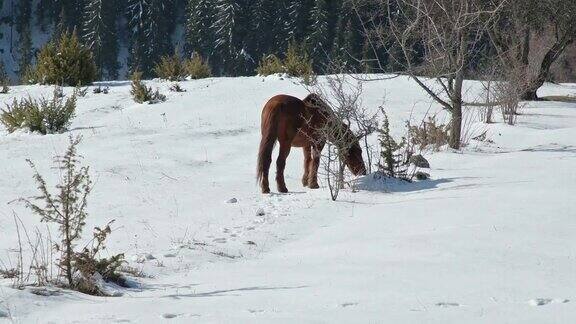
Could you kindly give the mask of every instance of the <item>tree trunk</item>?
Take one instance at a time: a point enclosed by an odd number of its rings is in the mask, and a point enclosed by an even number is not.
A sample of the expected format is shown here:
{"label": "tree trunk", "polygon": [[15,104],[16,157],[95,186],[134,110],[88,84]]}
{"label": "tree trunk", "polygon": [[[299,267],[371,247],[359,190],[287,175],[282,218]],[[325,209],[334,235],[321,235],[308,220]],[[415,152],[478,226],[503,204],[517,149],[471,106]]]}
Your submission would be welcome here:
{"label": "tree trunk", "polygon": [[461,71],[457,73],[455,80],[453,91],[453,95],[451,99],[452,103],[451,114],[451,125],[449,142],[449,146],[453,149],[460,149],[461,143],[462,117],[462,90],[464,78],[463,72]]}
{"label": "tree trunk", "polygon": [[527,90],[522,94],[521,99],[531,101],[538,100],[537,91],[544,83],[547,79],[550,73],[550,69],[552,65],[560,56],[567,46],[571,44],[574,40],[567,36],[557,42],[549,49],[544,58],[541,64],[539,69],[538,74],[534,80],[530,84]]}

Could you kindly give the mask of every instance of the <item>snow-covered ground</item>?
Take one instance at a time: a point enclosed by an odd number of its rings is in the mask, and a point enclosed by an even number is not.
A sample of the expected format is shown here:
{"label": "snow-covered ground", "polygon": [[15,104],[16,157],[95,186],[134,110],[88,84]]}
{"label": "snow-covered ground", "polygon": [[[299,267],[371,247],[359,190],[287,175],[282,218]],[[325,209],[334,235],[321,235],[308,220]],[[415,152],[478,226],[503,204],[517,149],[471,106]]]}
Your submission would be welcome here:
{"label": "snow-covered ground", "polygon": [[[473,134],[485,131],[493,143],[472,141],[462,152],[445,151],[426,155],[432,164],[432,180],[411,184],[390,183],[379,190],[344,191],[337,202],[331,202],[326,188],[314,191],[300,187],[302,153],[293,149],[286,171],[289,194],[261,195],[255,181],[255,163],[259,137],[259,113],[266,100],[279,92],[304,97],[306,90],[288,79],[251,77],[247,78],[219,78],[182,82],[185,93],[168,93],[169,83],[151,82],[169,96],[165,104],[137,105],[130,99],[128,82],[111,83],[109,95],[91,93],[80,99],[71,133],[84,135],[79,150],[90,166],[95,187],[89,203],[88,229],[116,219],[108,245],[110,253],[124,252],[131,264],[149,277],[136,279],[139,287],[122,290],[122,297],[95,297],[64,291],[48,298],[10,288],[10,280],[0,280],[0,319],[17,323],[118,322],[147,323],[169,322],[254,323],[571,323],[576,319],[576,104],[553,102],[530,103],[522,112],[517,125],[469,123]],[[30,232],[39,225],[39,218],[11,200],[36,194],[31,171],[24,159],[30,158],[51,184],[58,178],[49,162],[67,147],[68,135],[7,134],[3,130],[0,139],[0,266],[15,266],[17,242],[13,212],[20,217]],[[424,115],[441,111],[411,80],[399,78],[365,84],[364,104],[374,109],[384,101],[395,134],[403,134],[406,119],[421,120]],[[20,86],[0,98],[5,103],[14,97],[50,95],[52,87]],[[546,85],[541,94],[576,95],[576,85]],[[478,86],[470,83],[470,97]]]}

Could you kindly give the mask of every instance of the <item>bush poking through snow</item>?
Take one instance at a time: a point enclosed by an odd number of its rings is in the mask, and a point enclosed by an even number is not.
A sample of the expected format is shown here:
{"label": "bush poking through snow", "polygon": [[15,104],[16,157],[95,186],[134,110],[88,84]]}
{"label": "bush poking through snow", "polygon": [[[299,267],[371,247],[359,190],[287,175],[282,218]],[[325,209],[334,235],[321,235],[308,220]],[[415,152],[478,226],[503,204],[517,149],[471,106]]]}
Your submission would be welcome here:
{"label": "bush poking through snow", "polygon": [[6,80],[8,79],[3,79],[5,80],[0,81],[0,94],[5,94],[9,93],[10,90],[8,81]]}
{"label": "bush poking through snow", "polygon": [[194,51],[191,58],[184,61],[184,68],[186,75],[193,79],[200,79],[207,78],[212,76],[211,68],[207,61],[203,59],[201,55],[195,52]]}
{"label": "bush poking through snow", "polygon": [[108,94],[109,90],[109,87],[104,87],[98,86],[94,88],[92,92],[95,94]]}
{"label": "bush poking through snow", "polygon": [[55,91],[54,96],[50,101],[44,98],[36,100],[30,97],[24,98],[19,101],[15,98],[12,104],[7,104],[6,109],[2,109],[0,116],[0,121],[6,128],[11,133],[19,129],[27,129],[32,132],[38,132],[42,134],[49,134],[60,133],[66,131],[75,115],[76,103],[76,96],[74,95],[67,99],[59,98]]}
{"label": "bush poking through snow", "polygon": [[419,150],[423,150],[427,148],[431,148],[436,151],[440,150],[440,148],[447,144],[449,140],[449,125],[438,125],[435,117],[428,117],[428,121],[423,120],[419,126],[413,126],[408,123],[409,136],[411,144],[418,146]]}
{"label": "bush poking through snow", "polygon": [[256,70],[257,74],[261,76],[266,76],[274,74],[280,74],[285,73],[285,69],[282,62],[280,58],[273,54],[265,55],[259,63],[259,65]]}
{"label": "bush poking through snow", "polygon": [[92,247],[86,247],[80,252],[74,253],[74,266],[80,274],[77,285],[79,291],[93,295],[99,295],[103,294],[98,282],[100,278],[107,282],[112,282],[120,286],[126,286],[126,279],[119,273],[125,263],[124,254],[120,254],[114,255],[108,258],[98,258],[101,251],[105,249],[105,242],[112,231],[110,226],[113,222],[113,220],[102,229],[98,227],[95,228],[93,234]]}
{"label": "bush poking through snow", "polygon": [[40,51],[37,58],[37,63],[35,71],[30,72],[29,82],[39,82],[45,84],[54,84],[75,86],[78,85],[86,85],[94,81],[97,75],[97,71],[91,51],[81,44],[76,32],[70,33],[64,32],[61,37],[46,44]]}
{"label": "bush poking through snow", "polygon": [[187,73],[186,72],[184,63],[176,52],[173,56],[162,56],[160,60],[154,68],[156,75],[160,78],[164,80],[173,81],[179,81],[185,78]]}
{"label": "bush poking through snow", "polygon": [[309,85],[314,83],[316,78],[313,69],[312,62],[304,48],[304,47],[292,42],[289,46],[283,61],[274,54],[264,56],[260,62],[256,70],[257,74],[262,76],[266,76],[274,74],[286,74],[292,77],[302,78],[304,84]]}
{"label": "bush poking through snow", "polygon": [[39,173],[32,161],[27,160],[34,172],[34,179],[40,192],[38,196],[28,199],[21,197],[20,201],[35,214],[39,215],[42,222],[58,224],[60,243],[54,244],[54,248],[59,255],[57,266],[61,271],[65,284],[68,288],[92,294],[106,294],[95,278],[120,282],[117,271],[122,264],[124,255],[120,254],[107,259],[98,259],[99,252],[105,248],[104,242],[111,232],[110,223],[103,229],[96,228],[93,235],[92,245],[90,248],[86,247],[80,252],[76,252],[75,247],[82,234],[87,216],[87,200],[92,188],[92,182],[89,175],[89,166],[80,166],[81,158],[77,153],[77,147],[81,140],[81,136],[74,138],[70,136],[70,145],[63,156],[56,156],[54,160],[57,168],[62,175],[60,183],[56,185],[56,194],[51,193],[45,180]]}
{"label": "bush poking through snow", "polygon": [[313,84],[316,79],[313,69],[312,61],[309,56],[304,47],[299,45],[295,42],[291,42],[287,50],[285,59],[284,59],[283,63],[285,71],[289,76],[302,78],[303,83],[307,85]]}
{"label": "bush poking through snow", "polygon": [[166,100],[166,96],[160,93],[157,88],[154,92],[151,87],[146,86],[141,79],[142,73],[138,72],[133,72],[131,79],[132,79],[131,90],[130,92],[135,102],[140,103],[148,102],[148,103],[152,104],[165,101]]}
{"label": "bush poking through snow", "polygon": [[430,175],[417,169],[421,168],[430,168],[430,164],[426,158],[420,154],[415,154],[414,149],[414,144],[404,136],[398,141],[390,134],[389,121],[385,112],[382,108],[383,121],[381,126],[378,130],[380,149],[380,161],[378,164],[378,174],[391,178],[395,178],[410,182],[415,178],[419,180],[424,180],[429,179]]}
{"label": "bush poking through snow", "polygon": [[406,139],[404,136],[398,143],[390,133],[389,121],[386,113],[382,109],[383,121],[381,126],[378,130],[378,136],[380,147],[380,161],[378,165],[379,172],[388,177],[409,180],[408,172],[410,164],[410,160],[412,153],[408,148]]}
{"label": "bush poking through snow", "polygon": [[179,83],[175,83],[170,86],[169,90],[173,92],[186,92],[186,90],[181,87]]}

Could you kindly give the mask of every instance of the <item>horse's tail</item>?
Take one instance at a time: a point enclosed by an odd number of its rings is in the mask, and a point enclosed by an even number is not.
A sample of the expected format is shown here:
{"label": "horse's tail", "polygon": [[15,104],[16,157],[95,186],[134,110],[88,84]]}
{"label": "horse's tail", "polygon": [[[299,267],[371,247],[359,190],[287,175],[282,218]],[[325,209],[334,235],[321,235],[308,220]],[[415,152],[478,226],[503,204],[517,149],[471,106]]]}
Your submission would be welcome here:
{"label": "horse's tail", "polygon": [[270,109],[266,107],[262,114],[261,127],[261,140],[259,148],[257,166],[257,182],[260,184],[265,172],[265,169],[270,167],[272,159],[272,154],[278,135],[278,122],[280,109],[277,107]]}

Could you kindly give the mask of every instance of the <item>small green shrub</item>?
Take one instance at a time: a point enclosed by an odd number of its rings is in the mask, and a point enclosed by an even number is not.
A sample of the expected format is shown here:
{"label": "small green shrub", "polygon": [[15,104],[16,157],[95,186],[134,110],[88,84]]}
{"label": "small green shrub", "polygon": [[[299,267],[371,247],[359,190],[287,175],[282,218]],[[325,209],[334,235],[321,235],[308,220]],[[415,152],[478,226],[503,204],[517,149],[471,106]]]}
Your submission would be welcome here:
{"label": "small green shrub", "polygon": [[23,84],[35,84],[40,83],[40,78],[39,78],[37,69],[31,65],[28,65],[25,69],[25,70],[21,72],[20,81]]}
{"label": "small green shrub", "polygon": [[296,42],[291,42],[286,53],[286,56],[283,62],[284,67],[285,71],[289,76],[302,78],[306,84],[314,82],[315,78],[315,74],[313,70],[312,60],[310,59],[308,54],[305,50],[303,46],[299,46]]}
{"label": "small green shrub", "polygon": [[5,80],[4,80],[0,82],[0,94],[7,94],[10,90],[10,88],[8,82]]}
{"label": "small green shrub", "polygon": [[256,70],[257,74],[262,76],[266,76],[274,74],[285,73],[286,71],[281,60],[275,54],[271,54],[263,57],[258,66]]}
{"label": "small green shrub", "polygon": [[411,151],[407,149],[407,142],[405,137],[402,137],[400,141],[395,140],[390,133],[389,120],[386,113],[382,110],[383,120],[381,127],[377,130],[380,147],[380,161],[378,164],[378,168],[381,173],[388,177],[410,180],[408,169],[410,164]]}
{"label": "small green shrub", "polygon": [[166,96],[162,94],[156,88],[155,92],[151,87],[146,86],[141,80],[142,74],[141,72],[133,72],[131,79],[132,79],[131,90],[130,92],[135,102],[140,103],[148,102],[148,103],[152,104],[165,101],[166,100]]}
{"label": "small green shrub", "polygon": [[179,83],[175,83],[170,86],[169,90],[173,92],[186,92],[186,89],[183,89],[180,85]]}
{"label": "small green shrub", "polygon": [[273,54],[264,56],[260,62],[256,70],[257,74],[262,76],[266,76],[274,74],[286,74],[291,77],[296,77],[301,78],[305,84],[310,84],[314,83],[316,79],[313,69],[312,61],[309,56],[304,47],[299,45],[295,42],[291,42],[287,50],[284,60],[282,60]]}
{"label": "small green shrub", "polygon": [[91,244],[80,251],[75,249],[81,238],[88,217],[87,206],[87,201],[93,187],[89,172],[89,167],[81,165],[81,157],[77,152],[77,147],[81,141],[81,137],[69,137],[70,144],[64,155],[54,157],[55,167],[60,173],[67,176],[59,177],[60,181],[55,187],[57,192],[51,192],[45,179],[37,170],[33,162],[27,159],[27,161],[34,172],[33,178],[39,191],[38,195],[30,199],[24,198],[19,199],[27,208],[40,217],[41,221],[58,225],[58,236],[60,242],[53,245],[54,251],[58,253],[59,257],[56,264],[60,271],[58,279],[65,279],[54,284],[65,284],[68,288],[94,295],[109,295],[106,290],[101,284],[102,281],[112,281],[122,284],[122,277],[118,272],[124,261],[124,255],[120,254],[105,258],[98,258],[105,248],[105,242],[111,232],[110,221],[103,229],[96,227],[94,230]]}
{"label": "small green shrub", "polygon": [[38,132],[42,134],[47,134],[60,133],[66,130],[69,126],[73,117],[75,116],[76,100],[76,96],[74,95],[65,100],[56,96],[49,100],[42,98],[35,100],[30,97],[24,98],[19,101],[15,98],[12,104],[7,105],[6,109],[2,109],[0,116],[0,121],[10,133],[18,129],[27,129],[32,132]]}
{"label": "small green shrub", "polygon": [[155,73],[159,78],[170,81],[177,81],[181,80],[186,77],[186,71],[184,63],[178,55],[176,54],[170,56],[165,56],[161,57],[160,62],[157,63],[154,69]]}
{"label": "small green shrub", "polygon": [[80,43],[76,32],[70,33],[63,33],[59,39],[51,41],[42,48],[38,55],[36,68],[33,74],[26,75],[26,78],[32,82],[36,81],[45,84],[55,84],[75,86],[88,84],[94,81],[97,75],[97,71],[91,51]]}
{"label": "small green shrub", "polygon": [[202,58],[198,53],[194,53],[191,59],[186,59],[184,62],[184,68],[186,75],[193,79],[199,79],[211,77],[211,70],[210,66],[207,61]]}

